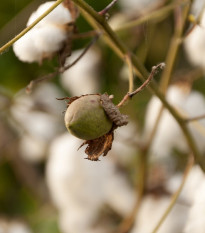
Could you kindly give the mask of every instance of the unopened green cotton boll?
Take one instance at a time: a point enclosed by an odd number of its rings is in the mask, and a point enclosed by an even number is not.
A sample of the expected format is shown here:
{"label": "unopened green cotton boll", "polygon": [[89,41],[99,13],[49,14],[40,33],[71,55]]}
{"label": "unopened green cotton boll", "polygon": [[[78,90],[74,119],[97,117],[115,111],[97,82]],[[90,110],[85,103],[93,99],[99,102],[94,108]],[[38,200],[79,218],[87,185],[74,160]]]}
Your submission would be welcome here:
{"label": "unopened green cotton boll", "polygon": [[86,95],[88,96],[83,96],[72,102],[67,109],[65,116],[65,123],[66,127],[71,134],[81,139],[90,140],[95,139],[102,136],[110,131],[112,127],[112,121],[109,119],[100,103],[100,96],[98,95]]}

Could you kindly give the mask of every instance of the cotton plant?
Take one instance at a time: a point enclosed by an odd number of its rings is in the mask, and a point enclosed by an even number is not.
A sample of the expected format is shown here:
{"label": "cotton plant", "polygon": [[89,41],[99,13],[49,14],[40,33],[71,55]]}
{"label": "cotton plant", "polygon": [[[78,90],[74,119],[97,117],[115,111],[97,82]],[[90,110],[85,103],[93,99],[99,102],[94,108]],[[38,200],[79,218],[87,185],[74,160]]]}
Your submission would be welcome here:
{"label": "cotton plant", "polygon": [[[22,155],[27,155],[30,160],[42,160],[42,154],[49,156],[46,165],[46,179],[52,201],[57,209],[59,225],[63,233],[76,233],[80,232],[103,233],[113,230],[113,224],[100,224],[102,210],[106,205],[115,213],[122,218],[129,219],[137,200],[141,201],[138,214],[130,219],[136,219],[131,233],[139,232],[146,233],[152,230],[168,207],[170,199],[162,195],[156,196],[150,193],[142,199],[138,190],[142,189],[149,192],[149,184],[145,188],[139,180],[137,190],[128,182],[124,173],[118,171],[118,164],[133,163],[133,157],[146,155],[147,150],[154,157],[158,156],[160,161],[171,156],[174,148],[186,153],[192,151],[196,161],[204,171],[205,169],[201,161],[196,159],[198,150],[202,155],[205,151],[204,142],[204,119],[200,119],[196,122],[189,119],[205,114],[205,101],[203,95],[185,84],[170,86],[165,96],[162,95],[155,82],[150,82],[159,71],[165,68],[164,62],[154,66],[149,73],[134,54],[129,51],[124,43],[107,24],[107,12],[116,1],[112,1],[106,8],[99,12],[88,6],[86,2],[80,0],[74,1],[80,7],[95,27],[96,38],[101,36],[101,29],[105,34],[109,44],[118,55],[125,61],[128,72],[125,71],[129,85],[129,89],[118,104],[114,104],[116,97],[109,93],[99,93],[99,84],[96,80],[97,72],[92,68],[98,66],[99,56],[91,49],[72,67],[68,69],[73,60],[77,61],[86,50],[75,53],[69,58],[63,57],[65,64],[56,70],[56,74],[61,73],[61,85],[74,96],[63,97],[58,93],[41,92],[35,96],[17,98],[11,109],[11,123],[18,130],[24,132],[20,142],[20,150]],[[70,45],[75,21],[78,13],[67,8],[68,5],[61,4],[14,44],[14,51],[18,58],[23,61],[41,63],[44,59],[67,52],[65,47]],[[141,135],[134,130],[134,125],[127,129],[131,120],[127,115],[120,112],[121,108],[148,85],[156,96],[152,97],[146,113],[144,135]],[[184,229],[191,229],[187,222],[187,217],[194,219],[196,199],[201,200],[200,196],[194,194],[193,201],[193,210],[188,213],[188,207],[180,205],[179,200],[159,232],[180,232]],[[150,1],[123,1],[119,3],[125,10],[127,5],[128,12],[142,10],[141,5],[151,5]],[[56,2],[43,3],[31,16],[27,24],[29,26]],[[160,109],[164,104],[164,109],[155,135],[151,144],[151,148],[144,147],[149,139],[156,122]],[[65,100],[64,111],[60,118],[61,124],[59,124],[59,112],[55,108],[55,104],[46,102],[54,96],[58,98],[58,104],[63,103],[59,100]],[[133,69],[142,78],[143,83],[139,88],[133,89]],[[140,165],[139,170],[149,165],[149,161],[139,161]],[[68,131],[63,134],[61,127],[64,123]],[[45,111],[39,111],[43,106],[47,106]],[[189,137],[193,137],[194,142],[190,143]],[[174,193],[177,189],[173,189],[170,193]],[[203,208],[199,210],[203,214]],[[122,131],[127,131],[127,135]]]}
{"label": "cotton plant", "polygon": [[[72,31],[69,27],[69,24],[71,24],[75,21],[76,17],[70,9],[66,7],[66,5],[62,3],[55,8],[50,14],[45,17],[35,26],[26,34],[13,45],[14,52],[17,57],[22,61],[31,63],[32,62],[37,62],[41,63],[43,59],[51,57],[57,52],[59,52],[63,47],[68,39],[72,35]],[[31,14],[30,18],[28,19],[27,26],[29,26],[37,19],[56,2],[54,1],[48,1],[39,6],[37,10]]]}

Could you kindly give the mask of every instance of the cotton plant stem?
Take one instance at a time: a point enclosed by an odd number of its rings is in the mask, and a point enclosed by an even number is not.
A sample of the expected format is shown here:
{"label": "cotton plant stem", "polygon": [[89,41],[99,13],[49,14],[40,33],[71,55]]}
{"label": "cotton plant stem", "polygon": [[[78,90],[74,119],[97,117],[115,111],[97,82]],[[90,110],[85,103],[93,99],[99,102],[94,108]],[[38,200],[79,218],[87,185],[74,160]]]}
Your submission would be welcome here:
{"label": "cotton plant stem", "polygon": [[183,188],[188,177],[189,173],[191,170],[194,164],[194,160],[192,156],[191,157],[187,165],[183,176],[182,181],[179,187],[175,193],[173,195],[171,199],[171,201],[169,205],[163,215],[160,219],[159,221],[152,232],[153,233],[157,233],[159,229],[167,217],[169,213],[170,213],[176,202]]}
{"label": "cotton plant stem", "polygon": [[129,93],[132,92],[133,92],[134,86],[133,84],[134,80],[134,76],[132,62],[130,58],[130,55],[129,54],[125,56],[125,60],[127,64],[129,72]]}
{"label": "cotton plant stem", "polygon": [[44,18],[60,4],[65,0],[57,0],[49,9],[38,18],[30,25],[22,31],[16,36],[11,40],[3,46],[0,49],[0,54],[1,54],[11,46],[19,39],[23,36],[30,30],[38,23]]}
{"label": "cotton plant stem", "polygon": [[[181,44],[181,38],[183,37],[183,33],[186,20],[189,12],[190,6],[190,4],[185,4],[181,13],[181,8],[178,7],[180,6],[175,5],[176,10],[175,15],[175,29],[173,37],[172,37],[165,63],[166,63],[166,66],[162,74],[159,87],[160,91],[165,95],[171,80],[171,76],[176,58],[178,53],[179,48]],[[148,151],[150,147],[157,131],[160,120],[163,112],[164,107],[163,104],[160,108],[158,115],[156,119],[155,125],[152,130],[148,139],[146,146],[146,147]]]}

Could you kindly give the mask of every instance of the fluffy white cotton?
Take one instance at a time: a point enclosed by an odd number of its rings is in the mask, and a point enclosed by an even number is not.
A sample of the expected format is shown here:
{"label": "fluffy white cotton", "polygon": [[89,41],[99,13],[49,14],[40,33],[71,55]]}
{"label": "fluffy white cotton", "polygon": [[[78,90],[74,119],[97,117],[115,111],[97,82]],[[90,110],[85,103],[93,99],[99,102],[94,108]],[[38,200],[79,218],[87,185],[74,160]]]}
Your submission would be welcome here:
{"label": "fluffy white cotton", "polygon": [[[53,11],[42,20],[40,21],[38,25],[35,25],[38,27],[44,24],[57,24],[61,25],[66,24],[70,22],[72,22],[72,18],[71,14],[67,8],[65,8],[61,3],[60,5],[56,7]],[[32,13],[27,23],[27,27],[28,26],[32,23],[39,17],[49,9],[55,2],[56,1],[49,1],[39,6],[39,8],[33,13]]]}
{"label": "fluffy white cotton", "polygon": [[[165,196],[166,197],[160,197],[148,196],[143,199],[134,227],[131,232],[132,233],[148,233],[152,232],[164,213],[168,206],[170,202],[170,198]],[[181,233],[187,218],[187,213],[188,207],[177,203],[175,205],[166,219],[157,232],[160,233]]]}
{"label": "fluffy white cotton", "polygon": [[4,219],[1,218],[0,221],[0,233],[31,233],[31,232],[30,228],[24,223],[19,221],[11,220],[13,221]]}
{"label": "fluffy white cotton", "polygon": [[[27,62],[41,62],[45,58],[49,57],[55,52],[59,51],[62,47],[64,42],[67,38],[68,34],[67,33],[66,24],[72,21],[71,12],[61,4],[56,8],[25,35],[16,42],[14,43],[13,48],[14,52],[18,58],[22,61]],[[48,9],[52,6],[55,1],[51,1],[43,4],[37,9],[37,11],[32,14],[29,19],[27,25],[28,26]]]}
{"label": "fluffy white cotton", "polygon": [[[183,134],[182,134],[181,130],[176,121],[169,112],[165,109],[162,114],[151,148],[152,153],[160,158],[169,156],[173,148],[176,148],[184,152],[188,151],[188,147]],[[198,92],[194,91],[190,92],[184,89],[177,85],[173,85],[168,89],[167,96],[167,100],[178,110],[186,117],[193,117],[198,116],[205,113],[205,100],[202,94]],[[154,126],[159,112],[161,107],[161,103],[157,97],[153,97],[149,103],[146,114],[145,127],[145,138],[148,137]],[[205,143],[204,145],[205,136],[202,130],[205,126],[205,120],[201,120],[197,123],[201,125],[197,128],[195,123],[189,123],[191,132],[201,152],[205,152]]]}
{"label": "fluffy white cotton", "polygon": [[30,95],[23,93],[16,97],[15,101],[10,110],[12,117],[10,121],[14,128],[18,131],[20,136],[19,147],[19,151],[21,156],[26,159],[32,162],[40,161],[44,159],[46,155],[46,150],[51,140],[64,130],[63,115],[62,113],[66,106],[66,105],[63,101],[61,102],[55,99],[58,97],[61,97],[62,95],[58,88],[51,84],[42,84]]}
{"label": "fluffy white cotton", "polygon": [[40,62],[42,54],[40,50],[34,46],[33,37],[35,33],[35,29],[31,30],[33,31],[30,31],[22,37],[15,43],[14,42],[13,49],[15,54],[19,59],[20,60],[24,62],[33,62],[37,61]]}
{"label": "fluffy white cotton", "polygon": [[[89,51],[72,67],[63,73],[61,77],[61,82],[63,87],[68,90],[71,94],[72,95],[79,95],[91,93],[97,93],[99,90],[98,70],[99,58],[100,60],[99,55],[97,51],[93,49],[89,49]],[[73,53],[72,56],[67,59],[66,64],[66,65],[70,64],[79,57],[83,50],[78,50]]]}
{"label": "fluffy white cotton", "polygon": [[64,29],[51,24],[47,24],[46,26],[33,31],[33,46],[43,53],[52,53],[57,51],[61,49],[64,41],[66,40],[67,36],[66,30],[64,30]]}
{"label": "fluffy white cotton", "polygon": [[188,35],[184,43],[186,52],[187,52],[187,55],[191,63],[196,66],[200,66],[201,68],[205,69],[205,56],[204,58],[205,50],[205,11],[204,11],[202,16],[200,24],[195,26],[191,33]]}
{"label": "fluffy white cotton", "polygon": [[52,142],[49,158],[47,165],[47,173],[46,171],[47,182],[52,198],[60,213],[60,223],[65,233],[70,232],[81,233],[83,227],[88,230],[85,232],[95,232],[93,226],[101,209],[104,205],[108,205],[116,211],[119,215],[126,216],[131,211],[135,201],[135,196],[134,192],[122,174],[116,171],[116,166],[113,159],[105,156],[100,162],[95,162],[84,159],[86,156],[83,149],[77,150],[82,141],[66,133]]}
{"label": "fluffy white cotton", "polygon": [[190,208],[188,219],[185,228],[184,233],[191,233],[195,232],[200,233],[204,233],[205,225],[204,217],[205,215],[205,177],[196,191],[191,209]]}
{"label": "fluffy white cotton", "polygon": [[142,10],[142,11],[153,6],[155,3],[156,5],[157,0],[128,0],[119,0],[119,4],[121,5],[123,11],[127,11],[129,13],[133,13],[133,11],[138,11]]}
{"label": "fluffy white cotton", "polygon": [[[205,176],[203,172],[199,166],[197,165],[191,169],[185,184],[181,193],[180,192],[179,200],[183,202],[181,203],[185,203],[189,206],[191,206],[193,204],[196,193],[196,191],[200,188],[201,184],[203,184],[205,180]],[[175,193],[176,191],[179,187],[182,181],[182,176],[184,176],[180,173],[181,174],[176,174],[171,177],[167,182],[166,185],[166,189],[171,193]]]}
{"label": "fluffy white cotton", "polygon": [[197,25],[186,39],[185,42],[185,49],[187,53],[189,59],[193,64],[194,65],[202,67],[204,70],[205,68],[205,61],[204,57],[205,51],[205,31],[204,26],[199,26]]}

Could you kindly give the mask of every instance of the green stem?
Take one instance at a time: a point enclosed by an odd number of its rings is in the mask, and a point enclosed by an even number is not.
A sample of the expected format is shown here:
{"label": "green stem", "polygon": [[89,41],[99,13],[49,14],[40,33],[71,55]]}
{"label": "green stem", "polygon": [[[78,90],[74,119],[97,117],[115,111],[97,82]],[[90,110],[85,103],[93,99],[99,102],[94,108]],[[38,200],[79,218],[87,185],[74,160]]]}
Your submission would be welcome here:
{"label": "green stem", "polygon": [[189,173],[192,167],[193,167],[194,161],[192,158],[191,161],[188,162],[186,169],[184,173],[182,181],[178,189],[174,194],[171,199],[171,201],[168,207],[161,218],[160,219],[156,226],[152,232],[153,233],[157,233],[162,224],[167,217],[170,212],[174,206],[182,190],[187,179]]}
{"label": "green stem", "polygon": [[11,40],[3,46],[0,49],[0,54],[10,47],[11,46],[18,40],[23,36],[30,30],[38,23],[44,18],[60,4],[65,0],[57,0],[49,9],[38,18],[30,25],[22,31],[16,36]]}
{"label": "green stem", "polygon": [[[107,23],[106,19],[102,16],[97,13],[94,9],[85,2],[82,0],[71,0],[74,2],[84,11],[90,16],[94,19],[92,20],[95,21],[104,32],[111,42],[110,44],[114,44],[115,49],[119,50],[118,55],[120,55],[123,60],[125,55],[126,57],[126,54],[130,54],[133,66],[133,68],[141,74],[142,81],[146,80],[149,75],[149,73],[143,65],[135,55],[129,51],[129,50],[124,43],[120,40],[116,34],[110,27]],[[205,170],[205,164],[201,163],[201,157],[197,147],[186,125],[179,114],[178,113],[166,100],[164,96],[159,90],[157,84],[153,81],[148,88],[157,95],[157,96],[173,116],[175,118],[183,132],[189,146],[195,158],[195,161],[197,161],[201,167],[204,172]]]}

